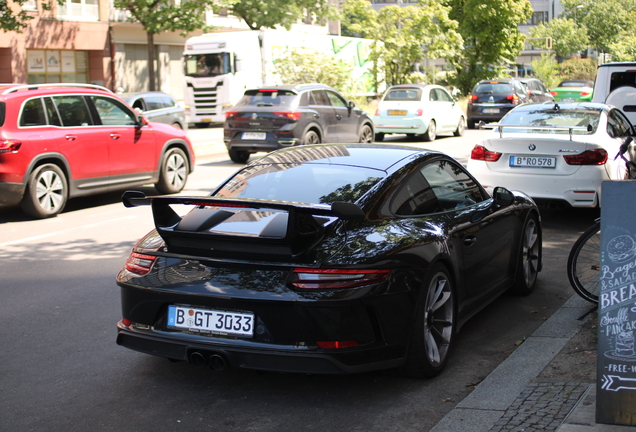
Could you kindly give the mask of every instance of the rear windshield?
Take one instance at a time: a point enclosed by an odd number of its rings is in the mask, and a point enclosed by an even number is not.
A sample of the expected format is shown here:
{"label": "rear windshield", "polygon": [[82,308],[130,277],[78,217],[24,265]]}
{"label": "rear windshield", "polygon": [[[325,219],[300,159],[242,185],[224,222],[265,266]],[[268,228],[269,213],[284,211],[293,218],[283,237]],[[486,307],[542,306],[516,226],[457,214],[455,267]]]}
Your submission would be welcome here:
{"label": "rear windshield", "polygon": [[422,90],[418,88],[395,88],[388,91],[384,98],[385,101],[419,101],[421,98]]}
{"label": "rear windshield", "polygon": [[479,94],[489,93],[492,94],[508,94],[513,92],[511,83],[480,83],[475,88],[474,93]]}
{"label": "rear windshield", "polygon": [[636,71],[625,71],[621,72],[615,72],[611,74],[610,87],[610,92],[617,88],[621,87],[626,86],[636,87]]}
{"label": "rear windshield", "polygon": [[506,125],[525,126],[534,126],[530,129],[504,128],[504,132],[513,133],[535,133],[558,134],[569,134],[569,130],[542,129],[542,127],[578,127],[582,129],[573,129],[571,133],[583,135],[595,132],[599,124],[601,109],[586,109],[578,108],[574,110],[559,110],[511,111],[498,123]]}
{"label": "rear windshield", "polygon": [[593,83],[592,82],[582,81],[565,81],[561,83],[560,83],[558,87],[593,87]]}
{"label": "rear windshield", "polygon": [[298,96],[295,92],[287,90],[271,90],[248,90],[236,105],[237,107],[242,106],[265,106],[286,107],[290,107],[298,97]]}
{"label": "rear windshield", "polygon": [[246,168],[238,173],[219,190],[217,196],[241,198],[252,198],[316,204],[327,204],[337,201],[354,202],[385,176],[383,171],[367,168],[337,165],[308,163],[302,164],[288,164],[282,163],[257,165]]}

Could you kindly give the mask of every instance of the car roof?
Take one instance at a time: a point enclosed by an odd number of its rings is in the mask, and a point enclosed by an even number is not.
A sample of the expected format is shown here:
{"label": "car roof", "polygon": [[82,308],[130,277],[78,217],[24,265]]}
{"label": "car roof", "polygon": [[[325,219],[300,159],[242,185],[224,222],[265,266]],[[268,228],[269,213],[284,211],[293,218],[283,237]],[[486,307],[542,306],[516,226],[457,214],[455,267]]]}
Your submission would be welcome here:
{"label": "car roof", "polygon": [[268,154],[250,163],[249,166],[266,164],[287,163],[317,163],[361,167],[387,171],[397,163],[405,159],[415,160],[444,154],[438,152],[399,145],[377,144],[317,144],[319,145],[293,147]]}
{"label": "car roof", "polygon": [[113,95],[114,93],[107,88],[98,85],[79,83],[43,83],[39,84],[0,84],[0,94],[4,96],[15,94],[24,95],[24,92],[37,91],[39,95],[46,94],[75,93],[100,93],[105,92]]}
{"label": "car roof", "polygon": [[590,109],[607,111],[610,107],[610,105],[601,103],[583,102],[557,102],[547,101],[549,102],[533,103],[520,105],[514,108],[515,111],[537,111],[538,109],[547,110],[552,110],[556,105],[561,110],[586,109]]}
{"label": "car roof", "polygon": [[294,84],[272,85],[260,86],[260,87],[248,89],[246,91],[260,90],[265,89],[275,89],[297,91],[302,91],[320,89],[325,89],[336,90],[331,87],[323,84],[315,83],[309,83],[305,84]]}
{"label": "car roof", "polygon": [[430,84],[424,84],[416,83],[414,84],[406,84],[394,85],[389,88],[389,90],[396,88],[420,88],[422,89],[430,87],[434,87],[438,88],[443,87],[438,85]]}
{"label": "car roof", "polygon": [[118,93],[118,94],[121,98],[126,99],[136,97],[157,96],[170,96],[170,95],[164,92],[158,91],[148,91],[144,92],[130,92]]}

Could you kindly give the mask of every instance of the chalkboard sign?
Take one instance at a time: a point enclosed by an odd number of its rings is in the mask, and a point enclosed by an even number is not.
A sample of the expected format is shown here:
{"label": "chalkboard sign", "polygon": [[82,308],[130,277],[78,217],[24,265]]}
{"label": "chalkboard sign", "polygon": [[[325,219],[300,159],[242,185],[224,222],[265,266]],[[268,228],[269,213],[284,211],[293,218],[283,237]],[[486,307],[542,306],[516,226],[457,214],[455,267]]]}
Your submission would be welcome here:
{"label": "chalkboard sign", "polygon": [[636,326],[636,181],[612,181],[603,183],[602,194],[599,290],[597,386],[597,398],[596,419],[598,423],[636,426],[636,348],[635,344]]}

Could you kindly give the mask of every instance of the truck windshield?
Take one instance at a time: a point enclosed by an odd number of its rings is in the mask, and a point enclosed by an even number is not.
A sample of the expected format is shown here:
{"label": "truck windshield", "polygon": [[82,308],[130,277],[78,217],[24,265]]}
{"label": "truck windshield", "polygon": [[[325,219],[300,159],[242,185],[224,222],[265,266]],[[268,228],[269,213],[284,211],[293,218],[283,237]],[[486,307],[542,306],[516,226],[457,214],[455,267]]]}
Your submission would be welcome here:
{"label": "truck windshield", "polygon": [[201,54],[191,55],[184,55],[184,72],[185,76],[194,77],[203,77],[216,76],[231,73],[232,71],[230,57],[230,53],[222,53]]}

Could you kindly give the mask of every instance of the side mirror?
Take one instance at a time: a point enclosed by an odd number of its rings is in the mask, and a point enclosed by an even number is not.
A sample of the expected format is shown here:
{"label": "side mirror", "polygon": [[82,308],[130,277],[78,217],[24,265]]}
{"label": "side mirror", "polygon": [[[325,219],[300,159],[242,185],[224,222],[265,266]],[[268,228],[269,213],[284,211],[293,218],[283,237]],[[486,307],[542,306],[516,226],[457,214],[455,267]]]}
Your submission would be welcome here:
{"label": "side mirror", "polygon": [[500,208],[509,206],[513,204],[515,200],[514,194],[507,189],[503,187],[498,186],[494,188],[492,196],[494,200],[494,204]]}
{"label": "side mirror", "polygon": [[348,107],[350,110],[356,107],[356,105],[354,101],[349,101],[348,103]]}
{"label": "side mirror", "polygon": [[144,115],[139,115],[138,118],[138,127],[148,126],[149,123],[147,119]]}
{"label": "side mirror", "polygon": [[340,201],[336,201],[331,204],[331,209],[334,214],[339,218],[343,220],[347,220],[362,219],[365,217],[365,213],[355,204],[347,202]]}

